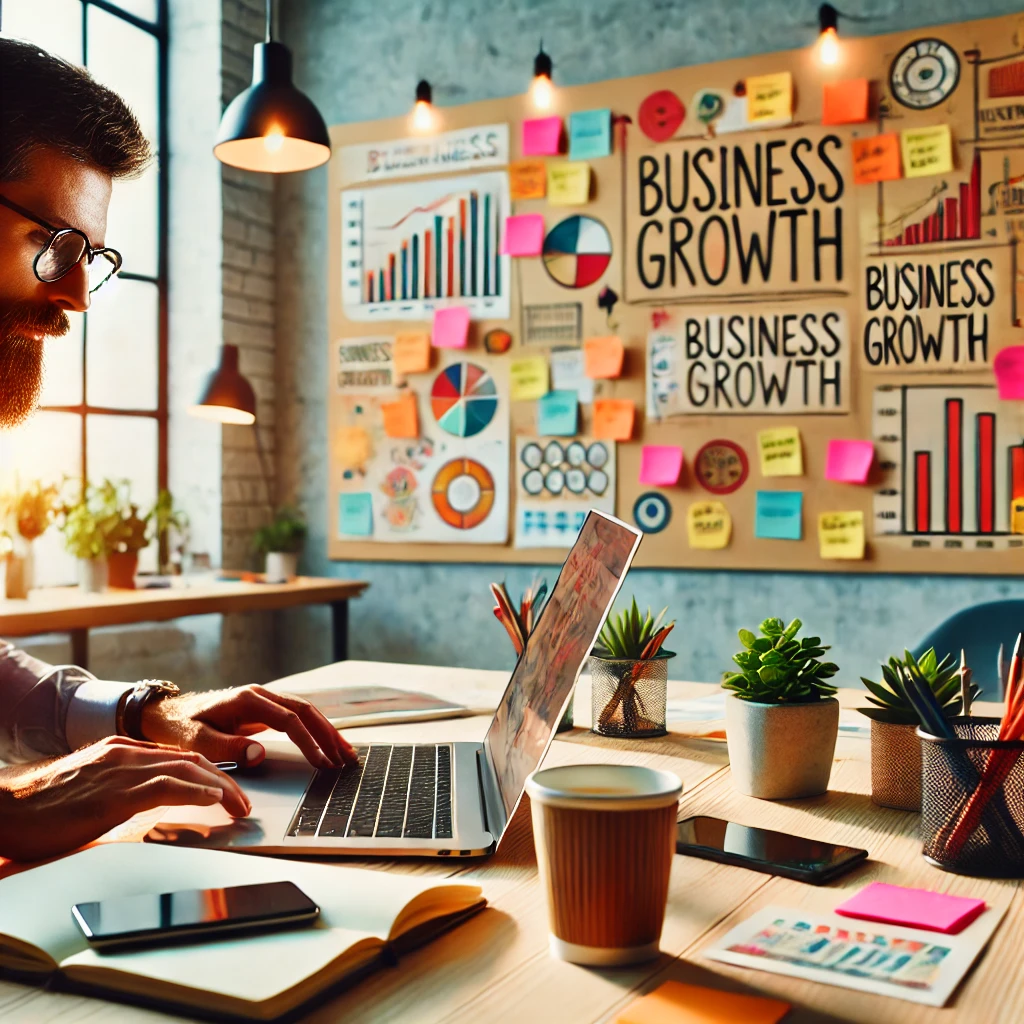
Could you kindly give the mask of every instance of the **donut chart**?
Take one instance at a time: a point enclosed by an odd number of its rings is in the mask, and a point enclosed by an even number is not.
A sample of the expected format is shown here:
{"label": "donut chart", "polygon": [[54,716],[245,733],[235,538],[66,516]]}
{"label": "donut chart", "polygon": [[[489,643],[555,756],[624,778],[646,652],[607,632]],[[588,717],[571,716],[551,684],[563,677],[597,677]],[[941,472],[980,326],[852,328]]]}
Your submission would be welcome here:
{"label": "donut chart", "polygon": [[431,496],[435,509],[444,522],[457,529],[471,529],[479,525],[488,517],[495,503],[495,488],[493,478],[488,470],[480,463],[470,458],[456,458],[441,467],[434,479],[431,489]]}
{"label": "donut chart", "polygon": [[550,277],[564,287],[576,289],[587,287],[597,281],[605,272],[611,262],[612,242],[608,230],[600,221],[584,215],[573,215],[563,220],[552,228],[545,238],[542,254],[544,265]]}
{"label": "donut chart", "polygon": [[448,366],[437,375],[431,388],[431,408],[438,425],[449,434],[460,437],[470,437],[483,431],[491,422],[497,409],[498,400],[496,384],[486,370],[474,363],[460,362]]}

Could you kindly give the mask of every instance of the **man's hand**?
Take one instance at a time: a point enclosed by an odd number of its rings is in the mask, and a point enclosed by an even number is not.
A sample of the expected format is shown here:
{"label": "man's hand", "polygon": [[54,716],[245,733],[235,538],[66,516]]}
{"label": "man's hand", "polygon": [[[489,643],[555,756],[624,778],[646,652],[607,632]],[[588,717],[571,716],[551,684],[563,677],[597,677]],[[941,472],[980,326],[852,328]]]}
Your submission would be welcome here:
{"label": "man's hand", "polygon": [[251,767],[265,758],[264,746],[248,738],[254,733],[269,728],[285,732],[315,768],[331,768],[357,763],[358,758],[353,748],[312,704],[298,697],[272,692],[258,684],[235,689],[189,694],[148,703],[143,710],[141,723],[142,733],[147,739],[199,752],[212,761],[234,761]]}
{"label": "man's hand", "polygon": [[165,805],[211,805],[220,802],[233,817],[245,817],[252,808],[237,784],[200,754],[113,736],[56,759],[0,769],[0,855],[18,860],[35,860],[69,852],[95,839],[138,812]]}

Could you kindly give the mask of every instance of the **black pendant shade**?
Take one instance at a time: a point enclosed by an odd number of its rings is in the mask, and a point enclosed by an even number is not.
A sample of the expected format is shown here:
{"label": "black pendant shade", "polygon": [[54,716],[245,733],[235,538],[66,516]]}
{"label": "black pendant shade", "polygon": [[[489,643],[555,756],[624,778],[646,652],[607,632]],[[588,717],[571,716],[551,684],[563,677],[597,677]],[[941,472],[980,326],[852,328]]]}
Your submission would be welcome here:
{"label": "black pendant shade", "polygon": [[251,383],[239,372],[239,352],[237,346],[225,344],[222,348],[220,364],[209,376],[196,404],[189,409],[190,414],[202,418],[228,424],[249,425],[255,423],[256,399]]}

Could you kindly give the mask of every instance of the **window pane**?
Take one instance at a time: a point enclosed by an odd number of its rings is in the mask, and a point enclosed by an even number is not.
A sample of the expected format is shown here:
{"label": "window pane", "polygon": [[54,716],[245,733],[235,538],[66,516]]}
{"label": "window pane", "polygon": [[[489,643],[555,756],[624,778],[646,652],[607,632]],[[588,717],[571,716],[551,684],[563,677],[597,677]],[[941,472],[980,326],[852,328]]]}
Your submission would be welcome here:
{"label": "window pane", "polygon": [[[156,277],[158,272],[157,230],[158,216],[158,179],[157,166],[155,160],[142,176],[133,180],[114,181],[109,210],[105,243],[120,252],[123,258],[122,271]],[[96,297],[101,297],[110,284],[106,284]]]}
{"label": "window pane", "polygon": [[153,283],[119,279],[106,285],[96,294],[86,318],[87,344],[87,400],[90,405],[117,408],[155,410],[157,406],[158,352],[158,288]]}
{"label": "window pane", "polygon": [[156,0],[112,0],[118,7],[130,13],[139,17],[155,23],[157,19],[157,4]]}
{"label": "window pane", "polygon": [[82,45],[82,0],[2,0],[3,35],[32,40],[45,49],[79,65],[83,64]]}
{"label": "window pane", "polygon": [[71,322],[71,332],[63,338],[49,338],[45,344],[45,366],[41,405],[79,405],[82,400],[82,346],[84,319],[80,316],[74,315],[69,318]]}

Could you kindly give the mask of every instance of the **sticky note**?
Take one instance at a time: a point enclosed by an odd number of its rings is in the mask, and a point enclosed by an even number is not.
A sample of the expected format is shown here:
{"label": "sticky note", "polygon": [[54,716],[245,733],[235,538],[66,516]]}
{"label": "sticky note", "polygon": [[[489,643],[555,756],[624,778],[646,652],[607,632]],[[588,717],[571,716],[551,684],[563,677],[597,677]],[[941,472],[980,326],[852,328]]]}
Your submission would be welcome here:
{"label": "sticky note", "polygon": [[635,414],[635,404],[632,400],[614,399],[598,399],[593,404],[593,434],[598,439],[627,441],[631,438]]}
{"label": "sticky note", "polygon": [[901,175],[900,140],[896,133],[885,133],[862,139],[852,140],[853,176],[855,184],[868,184],[900,179]]}
{"label": "sticky note", "polygon": [[866,480],[874,457],[874,446],[872,441],[850,440],[834,440],[829,441],[826,460],[825,479],[834,481],[863,484]]}
{"label": "sticky note", "polygon": [[509,163],[509,173],[510,195],[512,201],[544,198],[546,191],[546,163],[542,160],[520,160]]}
{"label": "sticky note", "polygon": [[747,121],[752,124],[770,122],[785,122],[791,118],[793,107],[792,76],[790,72],[786,71],[767,75],[755,76],[746,79]]}
{"label": "sticky note", "polygon": [[418,414],[415,393],[411,391],[405,391],[399,398],[392,402],[382,402],[380,407],[383,415],[385,435],[390,438],[419,438]]}
{"label": "sticky note", "polygon": [[594,110],[575,112],[570,115],[569,124],[569,156],[571,160],[588,160],[608,156],[612,149],[611,126],[611,109],[605,108]]}
{"label": "sticky note", "polygon": [[587,338],[583,345],[586,375],[593,379],[610,379],[620,377],[623,369],[624,353],[624,344],[618,336]]}
{"label": "sticky note", "polygon": [[336,436],[336,446],[335,457],[343,469],[356,469],[363,468],[370,457],[372,450],[370,436],[367,430],[361,426],[343,426],[338,429]]}
{"label": "sticky note", "polygon": [[1019,400],[1024,399],[1024,346],[1019,345],[1002,348],[995,356],[993,363],[993,367],[997,383],[1000,400]]}
{"label": "sticky note", "polygon": [[576,391],[580,403],[592,403],[594,395],[594,381],[586,375],[583,349],[571,348],[570,349],[552,350],[550,356],[551,385],[553,389]]}
{"label": "sticky note", "polygon": [[1011,500],[1011,533],[1016,534],[1024,534],[1024,496]]}
{"label": "sticky note", "polygon": [[470,312],[468,308],[460,306],[453,306],[436,309],[434,313],[432,335],[432,343],[435,348],[465,348],[467,343],[468,331],[470,320]]}
{"label": "sticky note", "polygon": [[862,560],[865,555],[865,533],[863,512],[858,510],[845,512],[828,512],[819,514],[818,532],[820,558],[827,559]]}
{"label": "sticky note", "polygon": [[732,528],[731,514],[721,501],[705,501],[691,504],[687,511],[687,530],[689,546],[696,549],[715,550],[726,548],[730,543]]}
{"label": "sticky note", "polygon": [[825,83],[823,90],[823,106],[822,125],[837,125],[865,122],[868,117],[869,85],[867,78],[859,78]]}
{"label": "sticky note", "polygon": [[512,256],[536,256],[541,254],[544,238],[544,217],[539,214],[510,216],[506,218],[500,253]]}
{"label": "sticky note", "polygon": [[684,458],[683,450],[680,446],[644,445],[642,449],[639,483],[657,486],[674,486],[678,481],[682,470]]}
{"label": "sticky note", "polygon": [[921,177],[951,172],[953,165],[951,132],[948,124],[924,128],[904,129],[900,134],[901,151],[904,176],[908,178]]}
{"label": "sticky note", "polygon": [[781,427],[761,430],[757,433],[762,475],[767,477],[784,476],[802,476],[804,472],[800,431],[798,427]]}
{"label": "sticky note", "polygon": [[548,365],[544,356],[534,356],[511,361],[510,367],[510,384],[511,400],[515,401],[539,399],[548,392]]}
{"label": "sticky note", "polygon": [[653,991],[629,1004],[615,1019],[614,1024],[741,1024],[776,1024],[790,1011],[791,1005],[783,1001],[752,995],[735,993],[676,981],[666,981]]}
{"label": "sticky note", "polygon": [[756,497],[755,537],[762,539],[800,540],[802,536],[802,509],[803,493],[799,491],[758,491]]}
{"label": "sticky note", "polygon": [[366,537],[372,536],[373,530],[372,497],[369,492],[359,492],[355,493],[340,493],[339,498],[339,533],[343,535]]}
{"label": "sticky note", "polygon": [[851,898],[835,908],[837,914],[858,919],[897,924],[949,934],[957,934],[980,915],[987,905],[984,900],[878,882],[873,882],[861,889]]}
{"label": "sticky note", "polygon": [[575,391],[551,391],[538,400],[538,434],[545,436],[574,436],[578,430],[578,399]]}
{"label": "sticky note", "polygon": [[401,332],[395,335],[393,346],[393,357],[394,369],[397,374],[403,375],[421,373],[429,371],[431,363],[431,340],[429,332]]}
{"label": "sticky note", "polygon": [[585,205],[589,200],[590,184],[590,166],[586,163],[567,163],[551,164],[548,170],[548,180],[547,197],[550,205],[559,206]]}
{"label": "sticky note", "polygon": [[538,156],[559,155],[562,129],[562,120],[558,115],[544,118],[524,120],[522,127],[522,151],[524,156]]}

